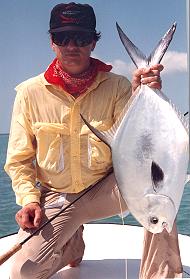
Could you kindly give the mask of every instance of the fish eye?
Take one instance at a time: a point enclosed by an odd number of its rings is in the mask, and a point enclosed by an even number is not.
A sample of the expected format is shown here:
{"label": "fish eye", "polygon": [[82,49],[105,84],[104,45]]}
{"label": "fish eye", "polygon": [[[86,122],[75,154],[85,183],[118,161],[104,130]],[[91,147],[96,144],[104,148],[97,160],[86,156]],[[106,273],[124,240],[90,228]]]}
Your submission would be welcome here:
{"label": "fish eye", "polygon": [[159,220],[157,217],[153,216],[154,217],[150,217],[150,223],[155,224],[156,224],[160,221]]}

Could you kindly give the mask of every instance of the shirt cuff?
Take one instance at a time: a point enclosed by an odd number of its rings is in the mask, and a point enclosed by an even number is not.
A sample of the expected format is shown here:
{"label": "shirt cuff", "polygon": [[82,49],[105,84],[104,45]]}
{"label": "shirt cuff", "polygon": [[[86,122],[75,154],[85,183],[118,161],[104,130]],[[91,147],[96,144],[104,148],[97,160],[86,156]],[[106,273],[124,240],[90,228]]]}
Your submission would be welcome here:
{"label": "shirt cuff", "polygon": [[17,204],[21,205],[22,207],[30,203],[34,203],[35,202],[40,204],[40,194],[39,196],[37,195],[27,195],[23,198],[22,199],[21,201],[18,197],[17,202]]}

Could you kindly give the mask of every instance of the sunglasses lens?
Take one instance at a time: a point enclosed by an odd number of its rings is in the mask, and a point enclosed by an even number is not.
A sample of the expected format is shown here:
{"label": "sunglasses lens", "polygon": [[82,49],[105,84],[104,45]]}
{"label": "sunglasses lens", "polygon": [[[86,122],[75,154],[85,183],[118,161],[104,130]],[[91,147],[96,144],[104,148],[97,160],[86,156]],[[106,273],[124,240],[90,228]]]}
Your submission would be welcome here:
{"label": "sunglasses lens", "polygon": [[76,38],[75,39],[75,44],[80,47],[83,47],[89,45],[91,43],[92,43],[94,37],[93,33],[83,33],[81,34],[77,34]]}
{"label": "sunglasses lens", "polygon": [[64,46],[68,45],[71,40],[72,40],[75,45],[79,47],[83,47],[88,45],[92,42],[94,38],[94,34],[93,33],[81,32],[73,32],[69,31],[71,32],[66,32],[52,33],[52,39],[55,44],[60,46]]}
{"label": "sunglasses lens", "polygon": [[64,46],[68,44],[70,40],[70,39],[67,35],[66,33],[53,33],[52,35],[52,39],[55,44],[60,46]]}

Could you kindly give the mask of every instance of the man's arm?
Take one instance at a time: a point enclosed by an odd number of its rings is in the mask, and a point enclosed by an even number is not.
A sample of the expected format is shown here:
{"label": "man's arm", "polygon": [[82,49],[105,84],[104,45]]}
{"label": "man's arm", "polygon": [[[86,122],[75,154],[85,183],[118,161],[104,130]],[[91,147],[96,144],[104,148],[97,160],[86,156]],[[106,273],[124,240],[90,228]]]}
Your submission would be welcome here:
{"label": "man's arm", "polygon": [[40,201],[40,191],[35,187],[36,179],[36,172],[34,163],[36,151],[35,142],[35,138],[32,131],[30,120],[28,114],[28,105],[24,95],[19,92],[16,97],[13,110],[9,140],[7,154],[7,158],[5,166],[5,170],[8,174],[12,180],[12,186],[16,196],[16,203],[24,207],[16,214],[16,219],[19,225],[23,228],[30,228],[35,227],[38,225],[40,218],[41,210],[39,205]]}

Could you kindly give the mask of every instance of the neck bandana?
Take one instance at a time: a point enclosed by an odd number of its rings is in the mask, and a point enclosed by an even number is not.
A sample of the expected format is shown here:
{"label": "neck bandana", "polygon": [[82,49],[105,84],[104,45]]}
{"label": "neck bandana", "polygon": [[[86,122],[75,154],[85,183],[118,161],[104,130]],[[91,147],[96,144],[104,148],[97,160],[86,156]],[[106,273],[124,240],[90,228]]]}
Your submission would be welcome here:
{"label": "neck bandana", "polygon": [[111,71],[112,67],[111,65],[108,65],[99,60],[94,58],[90,58],[90,65],[88,69],[80,74],[76,75],[72,75],[64,71],[56,57],[53,61],[48,67],[44,74],[45,79],[51,84],[59,85],[60,86],[67,92],[75,97],[79,96],[80,95],[85,92],[91,86],[95,79],[98,72],[101,71],[107,72]]}

